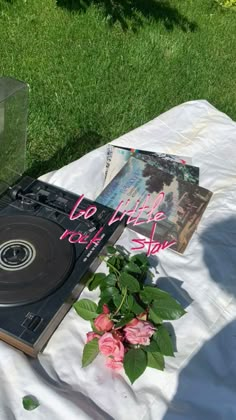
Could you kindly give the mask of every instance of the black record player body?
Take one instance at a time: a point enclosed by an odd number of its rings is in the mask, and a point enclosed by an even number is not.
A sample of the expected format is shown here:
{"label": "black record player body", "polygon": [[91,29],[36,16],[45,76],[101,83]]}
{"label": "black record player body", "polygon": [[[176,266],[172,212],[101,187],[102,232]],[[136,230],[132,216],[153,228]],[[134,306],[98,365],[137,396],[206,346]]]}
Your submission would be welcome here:
{"label": "black record player body", "polygon": [[[100,262],[98,255],[105,253],[105,245],[114,243],[123,231],[124,223],[117,222],[108,227],[108,222],[115,211],[102,205],[83,198],[76,211],[87,209],[91,205],[96,206],[97,212],[87,219],[80,217],[71,221],[69,215],[78,199],[77,195],[40,181],[25,177],[13,188],[9,190],[12,194],[6,193],[0,199],[0,338],[34,357],[45,345],[49,338],[73,303],[77,298],[90,274],[97,268]],[[69,242],[67,237],[62,240],[60,238],[66,230],[73,232],[80,232],[73,241]],[[89,244],[90,239],[100,231],[99,240]],[[76,241],[77,237],[83,237],[81,241]]]}

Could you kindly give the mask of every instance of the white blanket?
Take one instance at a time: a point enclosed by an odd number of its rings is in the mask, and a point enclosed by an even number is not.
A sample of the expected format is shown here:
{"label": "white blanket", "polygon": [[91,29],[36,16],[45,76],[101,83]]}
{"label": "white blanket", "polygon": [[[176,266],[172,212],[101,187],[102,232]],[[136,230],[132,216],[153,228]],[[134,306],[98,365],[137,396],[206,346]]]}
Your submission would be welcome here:
{"label": "white blanket", "polygon": [[[81,356],[89,323],[83,320],[71,309],[53,335],[43,353],[35,361],[0,341],[0,368],[1,382],[0,405],[0,419],[64,420],[103,419],[127,420],[134,419],[142,420],[217,419],[231,420],[236,418],[235,392],[236,388],[236,194],[236,123],[205,101],[192,101],[176,107],[141,127],[119,138],[113,144],[192,157],[192,163],[200,168],[200,185],[211,190],[214,194],[206,211],[183,256],[177,254],[170,250],[166,250],[151,260],[156,269],[156,278],[159,285],[170,292],[185,305],[187,313],[182,319],[172,322],[175,331],[177,351],[174,358],[166,357],[166,368],[164,372],[148,368],[132,387],[124,373],[114,373],[104,366],[104,358],[100,356],[86,368],[81,368]],[[45,181],[94,199],[102,190],[107,148],[103,146],[61,169],[41,177]],[[21,402],[23,395],[32,394],[40,401],[40,406],[32,412],[25,411]],[[134,233],[126,229],[119,242],[129,249]],[[81,296],[97,299],[97,292],[90,293],[85,289]]]}

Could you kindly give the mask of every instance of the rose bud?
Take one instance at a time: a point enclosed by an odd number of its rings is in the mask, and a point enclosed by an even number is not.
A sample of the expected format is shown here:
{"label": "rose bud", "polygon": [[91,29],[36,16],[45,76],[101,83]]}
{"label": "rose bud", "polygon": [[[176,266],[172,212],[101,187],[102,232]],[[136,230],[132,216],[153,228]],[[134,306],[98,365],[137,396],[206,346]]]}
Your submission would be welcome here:
{"label": "rose bud", "polygon": [[89,332],[85,335],[87,336],[87,340],[86,343],[87,343],[94,339],[95,338],[100,338],[100,335],[94,332]]}
{"label": "rose bud", "polygon": [[114,324],[113,321],[111,321],[108,315],[109,314],[100,314],[94,321],[94,325],[97,331],[109,331],[113,328]]}
{"label": "rose bud", "polygon": [[109,314],[110,312],[109,308],[107,304],[103,304],[103,314]]}

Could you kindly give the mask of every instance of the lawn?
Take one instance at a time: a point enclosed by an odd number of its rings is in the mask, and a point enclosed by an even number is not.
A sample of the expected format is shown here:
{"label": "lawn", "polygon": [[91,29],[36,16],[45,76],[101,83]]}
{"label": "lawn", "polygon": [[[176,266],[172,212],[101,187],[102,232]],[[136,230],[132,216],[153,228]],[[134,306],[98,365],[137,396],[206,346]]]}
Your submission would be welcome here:
{"label": "lawn", "polygon": [[110,0],[90,1],[56,0],[0,0],[0,74],[15,77],[28,82],[30,86],[30,102],[28,134],[27,160],[30,173],[36,176],[64,165],[100,145],[142,124],[168,109],[185,101],[204,98],[236,120],[236,13],[216,6],[214,0],[120,0],[122,7],[110,10]]}

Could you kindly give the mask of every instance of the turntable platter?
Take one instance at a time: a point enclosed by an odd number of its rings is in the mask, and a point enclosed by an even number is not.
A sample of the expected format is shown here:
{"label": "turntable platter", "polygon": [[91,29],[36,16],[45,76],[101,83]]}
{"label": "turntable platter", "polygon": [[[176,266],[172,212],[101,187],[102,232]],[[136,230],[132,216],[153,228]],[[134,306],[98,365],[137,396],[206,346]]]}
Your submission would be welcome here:
{"label": "turntable platter", "polygon": [[59,239],[64,230],[57,224],[44,218],[33,216],[20,215],[18,216],[0,216],[0,305],[19,305],[36,301],[46,296],[59,287],[66,279],[70,273],[75,261],[74,246],[67,241],[60,241]]}

